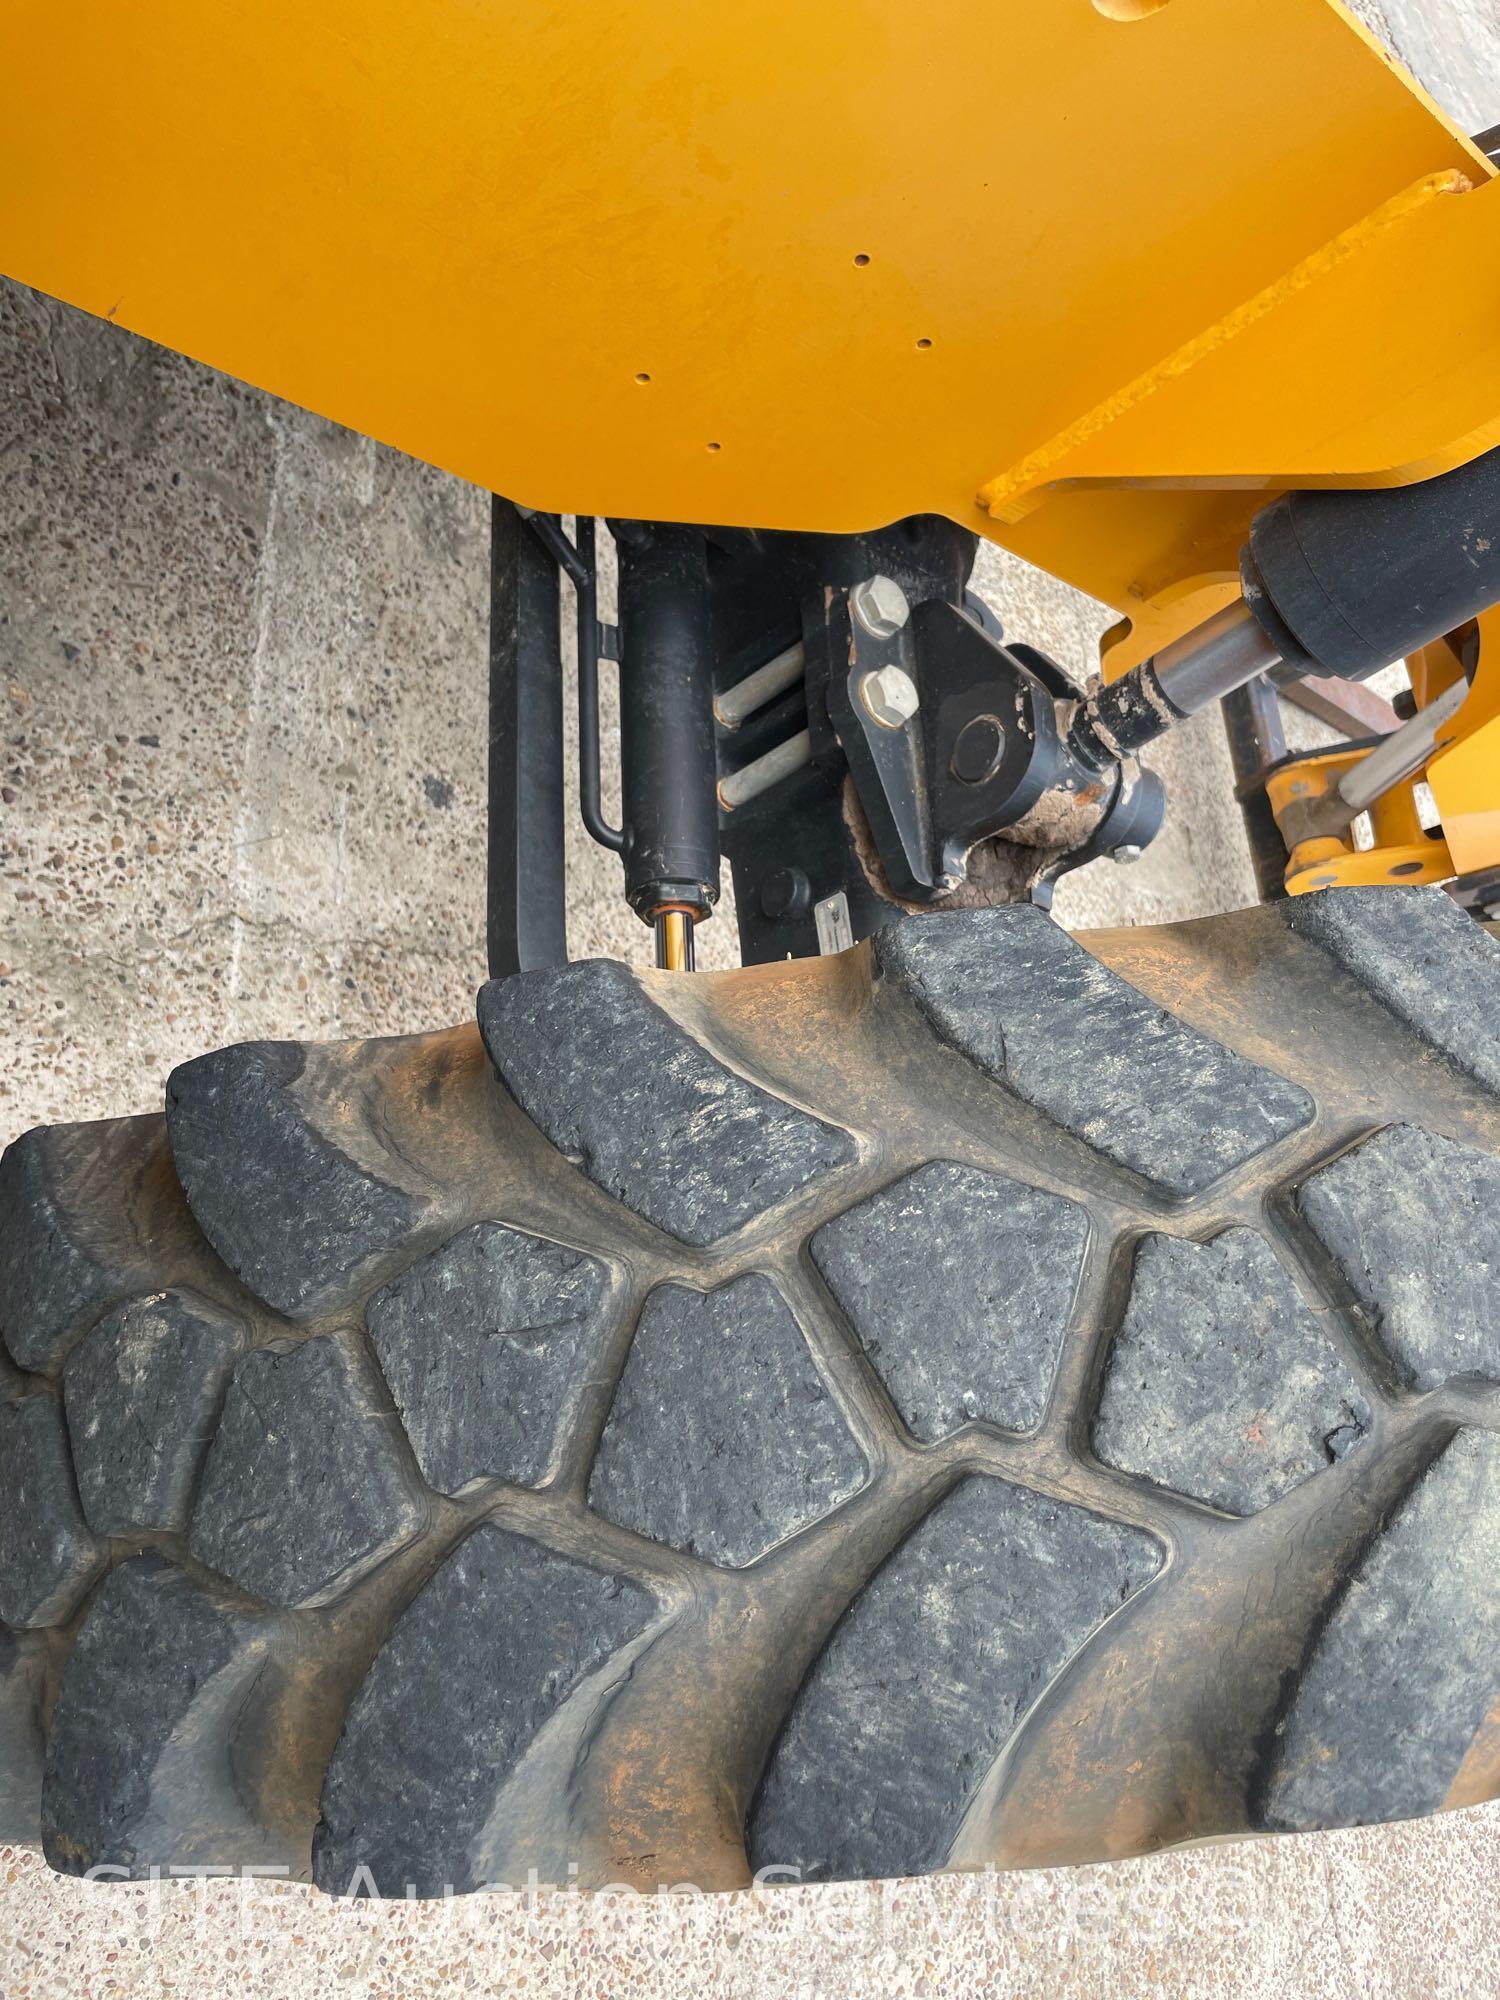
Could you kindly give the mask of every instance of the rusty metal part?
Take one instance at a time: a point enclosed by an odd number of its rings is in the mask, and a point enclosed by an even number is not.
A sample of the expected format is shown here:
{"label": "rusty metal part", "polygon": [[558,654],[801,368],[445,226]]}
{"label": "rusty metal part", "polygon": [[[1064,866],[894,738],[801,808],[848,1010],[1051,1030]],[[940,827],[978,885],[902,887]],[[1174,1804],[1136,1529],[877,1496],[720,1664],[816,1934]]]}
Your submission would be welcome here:
{"label": "rusty metal part", "polygon": [[1290,703],[1350,737],[1363,737],[1392,734],[1400,725],[1400,718],[1391,704],[1363,684],[1330,677],[1309,675],[1279,684],[1279,692]]}
{"label": "rusty metal part", "polygon": [[934,909],[957,909],[1009,905],[1027,901],[1053,865],[1067,850],[1012,841],[1007,835],[985,840],[970,851],[966,880],[936,900],[922,903],[903,898],[893,889],[852,777],[845,778],[841,794],[841,808],[854,856],[870,888],[884,902],[911,915]]}
{"label": "rusty metal part", "polygon": [[[1291,894],[1338,885],[1447,881],[1456,876],[1482,875],[1500,862],[1500,613],[1499,607],[1408,661],[1417,712],[1395,732],[1350,749],[1291,759],[1273,774],[1266,788],[1291,855],[1286,881]],[[1362,847],[1354,840],[1354,822],[1367,811],[1373,844]],[[1417,787],[1426,782],[1439,824],[1429,827]]]}
{"label": "rusty metal part", "polygon": [[1118,780],[1085,785],[1077,790],[1058,786],[1041,797],[1028,813],[1005,828],[1004,840],[1027,848],[1042,849],[1053,855],[1072,852],[1086,846],[1116,795]]}
{"label": "rusty metal part", "polygon": [[1282,660],[1275,643],[1245,600],[1238,597],[1152,657],[1095,690],[1073,713],[1068,733],[1070,749],[1086,763],[1101,770],[1114,761],[1137,754],[1181,720],[1203,710],[1256,678],[1277,668]]}

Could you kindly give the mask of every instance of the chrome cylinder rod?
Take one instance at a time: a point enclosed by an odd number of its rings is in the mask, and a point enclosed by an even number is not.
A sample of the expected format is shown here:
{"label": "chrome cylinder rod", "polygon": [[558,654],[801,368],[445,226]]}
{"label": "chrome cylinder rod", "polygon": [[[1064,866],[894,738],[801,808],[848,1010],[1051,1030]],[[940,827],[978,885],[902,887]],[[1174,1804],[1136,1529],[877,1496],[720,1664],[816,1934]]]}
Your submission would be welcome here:
{"label": "chrome cylinder rod", "polygon": [[1457,713],[1470,691],[1468,681],[1462,678],[1344,773],[1337,787],[1340,798],[1353,815],[1362,812],[1396,784],[1416,774],[1430,759],[1439,730]]}

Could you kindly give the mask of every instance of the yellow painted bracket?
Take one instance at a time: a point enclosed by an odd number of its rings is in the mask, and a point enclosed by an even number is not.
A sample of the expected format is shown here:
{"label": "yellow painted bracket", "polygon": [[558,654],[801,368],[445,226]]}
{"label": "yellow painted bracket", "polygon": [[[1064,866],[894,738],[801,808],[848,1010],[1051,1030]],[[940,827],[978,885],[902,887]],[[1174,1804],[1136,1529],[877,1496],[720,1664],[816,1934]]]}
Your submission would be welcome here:
{"label": "yellow painted bracket", "polygon": [[[1358,847],[1352,826],[1337,834],[1305,836],[1309,813],[1368,752],[1368,745],[1293,759],[1269,775],[1266,794],[1291,851],[1285,886],[1293,895],[1326,887],[1394,883],[1429,883],[1500,868],[1500,611],[1497,607],[1478,619],[1478,657],[1467,697],[1439,731],[1426,767],[1384,793],[1369,809],[1371,845]],[[1418,708],[1424,708],[1458,682],[1464,670],[1452,646],[1439,641],[1407,663]],[[1441,830],[1425,829],[1417,789],[1427,783]]]}
{"label": "yellow painted bracket", "polygon": [[1426,773],[1456,872],[1467,874],[1500,867],[1500,608],[1482,614],[1479,622],[1479,659],[1469,693],[1439,741]]}
{"label": "yellow painted bracket", "polygon": [[1139,647],[1170,635],[1224,589],[1250,513],[1282,484],[1402,481],[1457,463],[1500,436],[1500,198],[1487,163],[1335,0],[1010,0],[977,14],[968,0],[741,0],[732,8],[690,0],[317,0],[10,0],[0,14],[0,268],[22,280],[538,508],[828,531],[858,530],[925,510],[951,514],[1117,607]]}
{"label": "yellow painted bracket", "polygon": [[[1413,780],[1394,786],[1368,809],[1374,844],[1367,849],[1357,848],[1352,829],[1343,834],[1298,839],[1292,836],[1285,882],[1289,893],[1295,895],[1326,888],[1377,885],[1414,885],[1439,882],[1455,875],[1455,865],[1446,841],[1424,831]],[[1293,812],[1323,798],[1367,752],[1361,748],[1300,758],[1271,774],[1265,788],[1274,813],[1284,831],[1293,821]]]}

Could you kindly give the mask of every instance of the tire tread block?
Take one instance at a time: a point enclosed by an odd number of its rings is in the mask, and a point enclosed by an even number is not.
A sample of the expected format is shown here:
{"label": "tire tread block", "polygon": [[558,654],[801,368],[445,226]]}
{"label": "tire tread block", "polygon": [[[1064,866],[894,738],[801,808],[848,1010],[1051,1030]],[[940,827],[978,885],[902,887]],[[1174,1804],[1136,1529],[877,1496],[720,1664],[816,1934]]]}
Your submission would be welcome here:
{"label": "tire tread block", "polygon": [[1304,1091],[1191,1028],[1132,988],[1033,905],[910,917],[875,934],[876,958],[883,974],[908,992],[943,1041],[1097,1152],[1175,1195],[1191,1195],[1311,1120],[1314,1105]]}
{"label": "tire tread block", "polygon": [[1493,1091],[1500,1092],[1500,943],[1439,888],[1372,886],[1320,892],[1289,898],[1275,905],[1293,931],[1315,945],[1366,987],[1387,1009],[1462,1071]]}
{"label": "tire tread block", "polygon": [[1028,1709],[1102,1622],[1158,1570],[1161,1552],[1151,1536],[989,1477],[965,1478],[897,1549],[845,1614],[805,1682],[772,1757],[751,1819],[751,1866],[799,1869],[802,1880],[905,1875],[942,1866],[985,1774]]}
{"label": "tire tread block", "polygon": [[126,1535],[141,1531],[179,1532],[186,1527],[194,1484],[209,1443],[226,1383],[250,1336],[245,1324],[192,1294],[171,1290],[130,1302],[105,1316],[73,1351],[64,1370],[65,1403],[81,1502],[91,1528],[99,1535]]}
{"label": "tire tread block", "polygon": [[366,1312],[371,1339],[425,1478],[437,1490],[452,1495],[474,1480],[493,1476],[528,1487],[542,1483],[609,1331],[607,1268],[593,1257],[495,1223],[484,1222],[467,1229],[409,1269],[373,1298]]}
{"label": "tire tread block", "polygon": [[1420,1127],[1389,1126],[1317,1171],[1296,1191],[1296,1208],[1350,1284],[1379,1342],[1408,1384],[1424,1392],[1462,1375],[1500,1382],[1500,1161]]}
{"label": "tire tread block", "polygon": [[466,1538],[412,1602],[376,1657],[350,1711],[325,1779],[314,1851],[314,1880],[333,1894],[372,1884],[385,1895],[470,1890],[483,1884],[482,1836],[502,1789],[537,1733],[576,1688],[647,1627],[655,1601],[631,1579],[587,1566],[493,1525],[483,1525]]}
{"label": "tire tread block", "polygon": [[395,1416],[387,1412],[372,1369],[352,1336],[317,1335],[291,1348],[261,1347],[239,1362],[206,1461],[190,1534],[192,1554],[251,1594],[284,1608],[328,1601],[414,1537],[425,1525],[427,1511],[402,1458]]}
{"label": "tire tread block", "polygon": [[91,1607],[65,1670],[48,1751],[42,1802],[43,1845],[49,1864],[65,1873],[84,1874],[96,1866],[139,1878],[154,1868],[234,1865],[280,1858],[276,1836],[256,1821],[247,1801],[251,1788],[235,1770],[237,1739],[248,1697],[271,1643],[269,1624],[230,1606],[157,1554],[145,1554],[114,1569]]}
{"label": "tire tread block", "polygon": [[687,1243],[703,1247],[758,1218],[820,1175],[857,1157],[852,1137],[735,1074],[650,1000],[632,971],[613,961],[594,961],[492,981],[479,995],[478,1012],[483,1038],[501,1080],[546,1137],[602,1188],[637,1214]]}
{"label": "tire tread block", "polygon": [[219,1256],[261,1300],[294,1319],[343,1299],[364,1265],[414,1232],[424,1209],[418,1198],[369,1171],[313,1123],[302,1091],[307,1052],[294,1043],[250,1043],[204,1055],[173,1070],[167,1085],[167,1119],[176,1168],[197,1223]]}
{"label": "tire tread block", "polygon": [[852,1495],[867,1479],[867,1463],[828,1390],[790,1308],[768,1278],[753,1272],[706,1294],[673,1284],[658,1287],[646,1302],[591,1471],[589,1505],[614,1523],[723,1567],[745,1566]]}
{"label": "tire tread block", "polygon": [[12,1358],[23,1368],[40,1373],[53,1371],[85,1329],[142,1282],[149,1289],[148,1257],[162,1246],[131,1244],[122,1212],[130,1187],[147,1174],[168,1172],[164,1128],[160,1117],[142,1117],[76,1125],[32,1128],[0,1154],[0,1332]]}
{"label": "tire tread block", "polygon": [[1426,1470],[1367,1551],[1320,1632],[1280,1725],[1266,1800],[1266,1823],[1282,1830],[1307,1830],[1411,1817],[1440,1807],[1500,1687],[1500,1608],[1494,1581],[1500,1566],[1500,1437],[1468,1429],[1458,1432]]}
{"label": "tire tread block", "polygon": [[15,1632],[0,1626],[0,1843],[32,1844],[40,1839],[40,1799],[45,1749],[43,1714],[48,1660],[45,1639],[39,1632]]}
{"label": "tire tread block", "polygon": [[1153,1234],[1137,1250],[1126,1317],[1112,1343],[1091,1438],[1100,1461],[1241,1516],[1257,1512],[1354,1449],[1369,1432],[1370,1405],[1351,1369],[1299,1295],[1269,1244],[1250,1228],[1231,1228],[1205,1244]]}
{"label": "tire tread block", "polygon": [[79,1503],[61,1404],[56,1396],[45,1390],[0,1400],[0,1620],[17,1629],[61,1624],[71,1616],[107,1560],[107,1550],[90,1532]]}
{"label": "tire tread block", "polygon": [[1091,1231],[1087,1211],[1077,1203],[999,1175],[944,1160],[920,1168],[823,1226],[812,1239],[811,1257],[861,1339],[910,1432],[922,1442],[936,1442],[976,1418],[1019,1432],[1035,1427],[1042,1417]]}

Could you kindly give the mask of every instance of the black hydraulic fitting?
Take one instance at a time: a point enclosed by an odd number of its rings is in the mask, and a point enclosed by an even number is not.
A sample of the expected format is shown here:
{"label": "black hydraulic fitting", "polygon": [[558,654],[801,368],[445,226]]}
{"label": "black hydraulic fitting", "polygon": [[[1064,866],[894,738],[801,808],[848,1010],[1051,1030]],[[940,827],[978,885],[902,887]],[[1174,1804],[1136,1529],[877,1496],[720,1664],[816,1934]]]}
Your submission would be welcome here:
{"label": "black hydraulic fitting", "polygon": [[1150,660],[1117,680],[1104,686],[1075,711],[1067,744],[1073,754],[1094,771],[1103,771],[1138,753],[1186,716],[1164,692]]}
{"label": "black hydraulic fitting", "polygon": [[1278,663],[1277,654],[1260,625],[1239,600],[1142,664],[1096,692],[1075,714],[1070,733],[1070,747],[1084,761],[1099,770],[1144,748],[1180,720],[1197,713]]}

